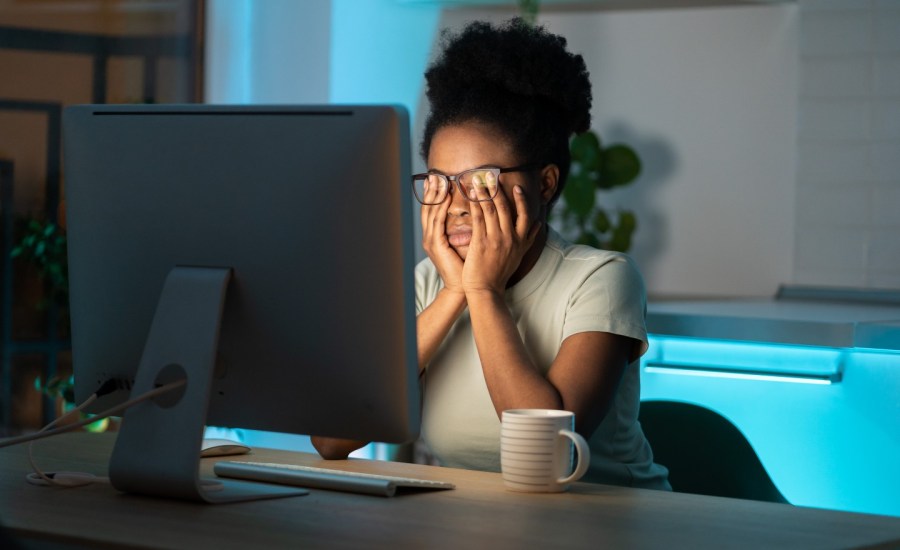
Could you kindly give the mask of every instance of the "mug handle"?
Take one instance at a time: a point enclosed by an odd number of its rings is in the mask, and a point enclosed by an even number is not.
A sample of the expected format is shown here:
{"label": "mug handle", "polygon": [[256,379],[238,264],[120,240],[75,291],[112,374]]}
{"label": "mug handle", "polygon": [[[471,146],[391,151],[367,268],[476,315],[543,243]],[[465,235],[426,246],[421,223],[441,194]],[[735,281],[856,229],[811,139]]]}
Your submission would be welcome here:
{"label": "mug handle", "polygon": [[585,439],[579,434],[569,430],[563,429],[558,432],[559,435],[567,437],[572,440],[576,448],[578,458],[575,470],[567,477],[557,479],[558,484],[563,485],[574,482],[581,478],[587,471],[590,464],[590,451],[589,446]]}

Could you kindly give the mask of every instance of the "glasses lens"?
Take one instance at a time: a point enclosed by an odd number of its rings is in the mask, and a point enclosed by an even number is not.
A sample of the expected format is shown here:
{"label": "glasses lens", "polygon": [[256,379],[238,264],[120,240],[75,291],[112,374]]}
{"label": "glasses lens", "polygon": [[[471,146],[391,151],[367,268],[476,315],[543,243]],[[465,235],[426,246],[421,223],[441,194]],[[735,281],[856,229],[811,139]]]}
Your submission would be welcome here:
{"label": "glasses lens", "polygon": [[476,169],[465,172],[459,175],[459,180],[463,187],[467,196],[471,197],[474,190],[474,200],[487,200],[496,196],[499,184],[498,181],[499,169]]}
{"label": "glasses lens", "polygon": [[439,204],[445,199],[449,182],[445,177],[435,174],[416,175],[413,180],[414,184],[414,189],[417,199],[424,204]]}

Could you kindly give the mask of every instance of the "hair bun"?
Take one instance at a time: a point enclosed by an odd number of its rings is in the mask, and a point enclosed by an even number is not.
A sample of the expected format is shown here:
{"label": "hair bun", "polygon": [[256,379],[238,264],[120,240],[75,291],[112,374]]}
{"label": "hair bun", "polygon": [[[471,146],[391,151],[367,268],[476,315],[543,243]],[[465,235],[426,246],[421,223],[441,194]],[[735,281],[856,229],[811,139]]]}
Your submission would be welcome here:
{"label": "hair bun", "polygon": [[433,64],[426,74],[428,85],[428,97],[433,109],[453,109],[453,102],[471,101],[480,95],[510,94],[520,99],[528,99],[548,106],[561,117],[569,133],[579,133],[590,129],[591,87],[589,77],[583,58],[566,50],[567,42],[564,37],[550,33],[544,27],[527,25],[521,18],[515,18],[497,27],[485,22],[473,22],[456,35],[445,31],[442,37],[444,46],[442,57]]}

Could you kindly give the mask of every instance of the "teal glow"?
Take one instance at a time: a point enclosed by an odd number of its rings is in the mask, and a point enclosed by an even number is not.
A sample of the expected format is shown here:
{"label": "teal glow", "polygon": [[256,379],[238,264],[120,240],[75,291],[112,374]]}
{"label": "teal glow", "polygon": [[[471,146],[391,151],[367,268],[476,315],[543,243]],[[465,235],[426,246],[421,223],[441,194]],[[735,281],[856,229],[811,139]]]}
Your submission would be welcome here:
{"label": "teal glow", "polygon": [[[651,335],[649,352],[642,358],[641,400],[670,400],[697,404],[717,412],[735,424],[750,442],[776,485],[791,503],[806,506],[900,516],[900,421],[900,353],[865,349],[829,348],[682,338]],[[787,383],[813,379],[817,376],[837,376],[831,384]],[[695,371],[699,374],[684,375],[679,369],[686,366]]]}
{"label": "teal glow", "polygon": [[738,379],[762,381],[828,385],[836,382],[828,378],[812,377],[806,377],[778,374],[766,374],[750,372],[740,372],[733,370],[715,370],[707,368],[688,368],[673,366],[660,366],[649,364],[644,368],[644,372],[706,377]]}
{"label": "teal glow", "polygon": [[216,0],[208,3],[207,16],[207,27],[212,30],[211,38],[215,41],[216,55],[208,68],[207,79],[213,85],[207,89],[207,101],[214,103],[241,104],[250,103],[252,98],[252,64],[254,19],[253,0],[230,0],[226,2]]}
{"label": "teal glow", "polygon": [[418,4],[403,4],[394,0],[332,0],[332,44],[331,48],[330,99],[331,103],[388,103],[405,105],[412,116],[416,114],[423,87],[423,75],[431,48],[436,36],[441,12],[440,3]]}

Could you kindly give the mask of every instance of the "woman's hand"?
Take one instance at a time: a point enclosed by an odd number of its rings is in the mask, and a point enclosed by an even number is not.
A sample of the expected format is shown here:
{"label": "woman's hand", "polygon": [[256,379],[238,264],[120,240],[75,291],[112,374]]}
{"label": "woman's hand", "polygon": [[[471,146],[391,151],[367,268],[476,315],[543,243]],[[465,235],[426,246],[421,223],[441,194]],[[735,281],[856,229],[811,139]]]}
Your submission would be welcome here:
{"label": "woman's hand", "polygon": [[[421,210],[421,219],[423,230],[423,247],[427,255],[435,266],[444,284],[445,289],[454,293],[463,294],[461,279],[463,267],[463,261],[456,251],[451,247],[446,234],[446,223],[451,201],[448,199],[438,204],[432,205],[422,205]],[[426,187],[426,199],[433,197],[439,190]]]}
{"label": "woman's hand", "polygon": [[476,185],[470,197],[481,201],[471,203],[471,213],[473,229],[472,238],[462,270],[462,285],[466,293],[484,291],[501,294],[505,292],[506,284],[518,268],[525,254],[529,250],[540,230],[540,221],[534,221],[530,215],[524,189],[517,184],[514,188],[514,205],[508,200],[501,186],[495,198],[487,200],[487,189],[498,184],[490,172],[484,185]]}

